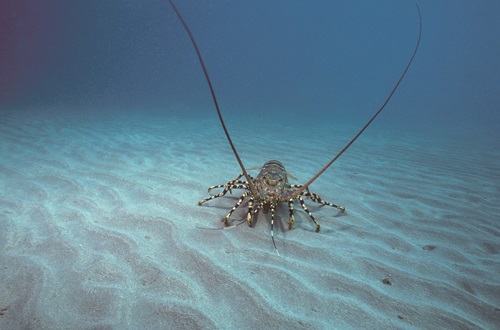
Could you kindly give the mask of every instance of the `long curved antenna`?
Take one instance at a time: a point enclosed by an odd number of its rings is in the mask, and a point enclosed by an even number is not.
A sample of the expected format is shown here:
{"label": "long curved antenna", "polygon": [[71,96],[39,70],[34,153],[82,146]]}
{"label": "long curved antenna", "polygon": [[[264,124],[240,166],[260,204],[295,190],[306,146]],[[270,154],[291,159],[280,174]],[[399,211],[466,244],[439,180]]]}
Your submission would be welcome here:
{"label": "long curved antenna", "polygon": [[338,159],[358,138],[366,129],[381,112],[386,106],[399,86],[402,80],[403,79],[412,63],[415,56],[418,50],[421,38],[422,30],[422,19],[420,11],[418,4],[416,5],[418,11],[419,19],[419,33],[417,43],[413,53],[404,71],[391,92],[381,107],[365,125],[354,137],[337,155],[333,158],[316,174],[300,188],[297,189],[284,196],[283,195],[283,199],[289,199],[297,197],[297,196],[321,175],[325,172],[327,168]]}
{"label": "long curved antenna", "polygon": [[188,34],[194,48],[208,84],[210,89],[211,93],[217,112],[220,121],[231,148],[238,162],[247,181],[249,185],[250,190],[254,196],[258,196],[258,192],[251,178],[248,174],[244,166],[232,141],[220,111],[215,93],[210,79],[202,57],[195,40],[188,26],[184,20],[180,13],[174,4],[172,0],[168,0],[173,9],[178,17],[184,28]]}

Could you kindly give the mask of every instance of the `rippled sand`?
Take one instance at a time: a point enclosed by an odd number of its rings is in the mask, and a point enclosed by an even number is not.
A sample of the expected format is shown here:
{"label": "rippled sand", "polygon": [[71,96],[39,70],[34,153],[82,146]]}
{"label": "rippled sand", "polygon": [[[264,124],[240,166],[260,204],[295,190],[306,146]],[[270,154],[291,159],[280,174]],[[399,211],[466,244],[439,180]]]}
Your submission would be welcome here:
{"label": "rippled sand", "polygon": [[[241,172],[211,111],[205,117],[126,114],[65,114],[47,109],[39,112],[0,111],[0,329],[40,328],[163,328],[233,328],[244,329],[363,328],[492,329],[500,327],[500,170],[498,150],[472,150],[466,146],[438,144],[420,137],[394,137],[372,128],[311,187],[326,200],[346,206],[346,214],[340,215],[333,209],[307,203],[322,227],[320,234],[296,204],[296,225],[292,231],[287,230],[288,212],[285,206],[278,213],[275,238],[281,257],[276,254],[271,242],[269,218],[261,214],[252,229],[245,224],[228,230],[209,230],[204,228],[222,228],[221,220],[238,199],[240,191],[197,207],[197,201],[208,196],[207,186],[228,182]],[[301,126],[264,127],[256,121],[229,125],[246,166],[253,167],[275,157],[303,184],[356,132],[352,127],[307,131]],[[244,207],[233,215],[234,223],[244,216]]]}

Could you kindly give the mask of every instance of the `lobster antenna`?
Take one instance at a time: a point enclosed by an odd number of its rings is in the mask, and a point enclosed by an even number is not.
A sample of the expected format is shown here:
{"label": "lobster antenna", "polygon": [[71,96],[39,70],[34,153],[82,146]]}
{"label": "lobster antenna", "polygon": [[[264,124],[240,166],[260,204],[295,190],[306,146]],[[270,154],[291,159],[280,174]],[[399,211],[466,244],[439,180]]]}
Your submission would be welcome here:
{"label": "lobster antenna", "polygon": [[231,148],[236,158],[249,185],[250,190],[254,196],[259,195],[251,178],[248,174],[231,139],[231,138],[227,129],[221,113],[219,107],[215,93],[210,79],[202,57],[195,40],[193,35],[190,30],[180,13],[174,4],[172,0],[168,0],[184,28],[188,34],[194,48],[208,84],[217,112],[220,121]]}
{"label": "lobster antenna", "polygon": [[381,107],[356,135],[352,139],[337,155],[333,158],[317,173],[308,181],[301,187],[295,190],[284,196],[284,199],[291,199],[296,197],[313,182],[328,169],[328,167],[334,163],[358,138],[382,111],[386,106],[399,86],[402,80],[403,79],[412,63],[415,56],[418,50],[421,38],[422,30],[422,19],[420,10],[418,4],[416,4],[417,9],[419,17],[419,33],[417,43],[413,53],[405,69],[396,84],[387,98]]}

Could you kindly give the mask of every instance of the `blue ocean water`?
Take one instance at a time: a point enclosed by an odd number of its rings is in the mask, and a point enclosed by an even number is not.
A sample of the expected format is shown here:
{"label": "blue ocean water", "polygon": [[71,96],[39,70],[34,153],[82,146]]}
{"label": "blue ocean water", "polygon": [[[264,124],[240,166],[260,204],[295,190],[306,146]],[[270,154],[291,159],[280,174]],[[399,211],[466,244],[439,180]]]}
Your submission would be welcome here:
{"label": "blue ocean water", "polygon": [[[305,119],[323,117],[333,121],[344,121],[362,124],[384,101],[409,59],[418,35],[418,19],[415,3],[411,1],[311,1],[184,1],[177,3],[199,44],[224,113],[238,115],[244,120],[245,113],[273,113],[278,117],[297,116]],[[165,108],[173,104],[181,104],[194,111],[210,111],[210,95],[189,40],[166,1],[44,1],[2,2],[2,65],[0,100],[2,107],[57,106],[114,107],[122,111],[129,109]],[[426,134],[470,134],[471,138],[497,139],[499,128],[500,80],[498,35],[500,27],[497,19],[500,9],[498,1],[441,1],[419,1],[423,16],[423,38],[420,50],[407,77],[377,124],[385,128],[397,127],[420,131]]]}

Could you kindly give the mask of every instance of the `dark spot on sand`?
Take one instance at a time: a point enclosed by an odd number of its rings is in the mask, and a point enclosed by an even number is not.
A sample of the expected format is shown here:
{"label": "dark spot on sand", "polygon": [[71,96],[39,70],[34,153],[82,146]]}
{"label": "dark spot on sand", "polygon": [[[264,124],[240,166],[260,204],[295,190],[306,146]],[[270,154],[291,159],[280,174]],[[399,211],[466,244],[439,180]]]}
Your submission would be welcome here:
{"label": "dark spot on sand", "polygon": [[486,242],[482,244],[487,252],[491,254],[497,254],[498,252],[498,251],[497,247],[493,244]]}
{"label": "dark spot on sand", "polygon": [[382,278],[382,283],[388,285],[392,285],[392,283],[389,278],[384,278],[383,280]]}
{"label": "dark spot on sand", "polygon": [[422,247],[423,250],[428,251],[432,251],[437,248],[436,246],[432,245],[426,245]]}
{"label": "dark spot on sand", "polygon": [[6,308],[0,308],[0,317],[2,317],[7,314],[8,308],[9,307],[4,307]]}
{"label": "dark spot on sand", "polygon": [[464,281],[462,281],[462,287],[469,293],[473,295],[475,295],[475,292],[473,288],[468,282]]}

